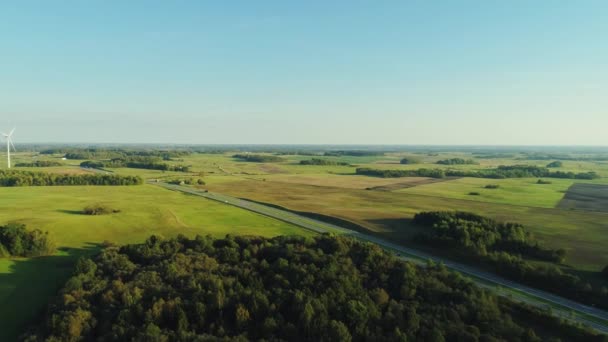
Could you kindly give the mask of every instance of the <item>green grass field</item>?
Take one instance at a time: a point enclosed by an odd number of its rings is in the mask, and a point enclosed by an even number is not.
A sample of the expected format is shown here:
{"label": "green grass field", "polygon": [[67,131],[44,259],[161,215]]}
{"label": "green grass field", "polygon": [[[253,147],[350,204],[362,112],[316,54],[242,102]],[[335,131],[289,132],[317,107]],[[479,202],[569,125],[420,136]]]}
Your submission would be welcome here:
{"label": "green grass field", "polygon": [[[50,232],[62,251],[55,256],[31,259],[0,259],[0,321],[2,325],[0,332],[0,341],[10,341],[34,317],[70,274],[73,263],[78,257],[96,250],[96,245],[106,240],[119,244],[138,243],[153,234],[169,237],[182,233],[188,236],[211,234],[217,236],[244,234],[271,236],[287,234],[311,234],[306,231],[283,222],[199,197],[191,196],[150,185],[123,187],[44,187],[0,188],[0,223],[16,222],[25,223],[30,228],[39,228]],[[120,213],[98,216],[87,216],[80,213],[84,206],[99,202],[116,209],[121,209]]]}

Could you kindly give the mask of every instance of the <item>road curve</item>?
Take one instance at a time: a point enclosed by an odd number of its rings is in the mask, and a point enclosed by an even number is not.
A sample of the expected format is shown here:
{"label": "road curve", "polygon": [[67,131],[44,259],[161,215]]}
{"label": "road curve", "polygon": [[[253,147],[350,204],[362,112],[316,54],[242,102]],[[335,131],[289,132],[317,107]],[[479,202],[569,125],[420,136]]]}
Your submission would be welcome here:
{"label": "road curve", "polygon": [[[508,295],[526,303],[543,308],[551,307],[555,315],[582,323],[604,333],[608,333],[608,312],[581,304],[574,301],[517,283],[476,268],[435,256],[410,248],[402,246],[380,238],[358,232],[332,224],[299,215],[291,212],[222,194],[214,193],[183,186],[157,182],[149,182],[171,190],[178,191],[202,197],[238,207],[296,225],[318,233],[325,233],[332,232],[351,236],[360,240],[370,242],[398,253],[406,259],[431,260],[438,263],[442,263],[448,268],[469,276],[482,286],[496,290],[502,287],[513,290],[526,295],[518,295],[509,291]],[[503,296],[507,293],[498,293]],[[596,319],[588,318],[590,316]]]}

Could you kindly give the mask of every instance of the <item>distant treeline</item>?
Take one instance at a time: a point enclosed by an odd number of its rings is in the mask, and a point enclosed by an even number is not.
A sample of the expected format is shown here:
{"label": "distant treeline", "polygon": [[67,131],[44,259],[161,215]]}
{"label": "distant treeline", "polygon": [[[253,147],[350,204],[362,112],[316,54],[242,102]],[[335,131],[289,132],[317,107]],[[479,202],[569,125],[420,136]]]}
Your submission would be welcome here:
{"label": "distant treeline", "polygon": [[66,159],[82,160],[85,159],[105,159],[122,158],[131,156],[150,157],[156,157],[161,158],[164,160],[171,160],[171,159],[190,155],[191,151],[177,150],[138,150],[116,149],[88,148],[58,148],[56,149],[47,149],[40,152],[42,154],[64,154]]}
{"label": "distant treeline", "polygon": [[313,158],[309,160],[302,160],[298,163],[301,165],[321,165],[336,166],[334,165],[341,166],[349,166],[350,164],[346,162],[336,161],[318,158]]}
{"label": "distant treeline", "polygon": [[474,164],[478,164],[472,159],[466,159],[466,160],[462,158],[452,158],[450,159],[440,160],[436,162],[437,164],[446,165],[457,165]]}
{"label": "distant treeline", "polygon": [[55,244],[50,238],[47,232],[43,232],[37,229],[27,231],[25,225],[12,223],[0,227],[0,257],[35,257],[53,254],[55,250]]}
{"label": "distant treeline", "polygon": [[269,162],[281,162],[285,160],[286,159],[273,155],[251,154],[236,154],[232,156],[234,158],[249,162],[256,162],[260,163]]}
{"label": "distant treeline", "polygon": [[167,241],[152,235],[144,244],[107,248],[92,259],[79,259],[73,274],[47,309],[38,326],[28,331],[25,341],[202,341],[389,341],[520,341],[524,342],[561,341],[606,342],[606,337],[570,324],[546,312],[491,293],[441,265],[429,263],[426,267],[403,261],[374,244],[359,242],[353,239],[323,235],[312,237],[283,236],[270,239],[250,236],[227,236],[222,239],[198,236],[191,240],[182,235]]}
{"label": "distant treeline", "polygon": [[17,167],[49,167],[60,166],[64,165],[61,162],[44,160],[40,160],[36,161],[27,163],[18,163],[14,165]]}
{"label": "distant treeline", "polygon": [[502,276],[578,301],[604,308],[608,308],[608,289],[604,287],[594,287],[575,275],[563,272],[558,266],[549,264],[540,265],[524,260],[522,256],[529,258],[556,263],[564,262],[566,251],[562,249],[555,250],[544,248],[522,225],[514,223],[502,223],[475,214],[463,212],[423,212],[414,216],[414,223],[429,227],[425,231],[414,238],[419,242],[448,251],[465,259],[472,263],[480,264]]}
{"label": "distant treeline", "polygon": [[160,161],[160,158],[153,157],[131,156],[132,157],[116,158],[104,161],[85,161],[80,164],[81,167],[94,168],[128,168],[147,169],[167,171],[189,172],[189,166],[179,165],[171,165]]}
{"label": "distant treeline", "polygon": [[558,154],[536,153],[524,153],[524,156],[519,159],[528,160],[554,160],[577,161],[608,161],[608,155],[604,154],[571,155],[569,154]]}
{"label": "distant treeline", "polygon": [[382,156],[386,153],[379,151],[374,151],[354,150],[345,150],[341,151],[328,151],[323,154],[326,156],[354,156],[358,157],[365,156]]}
{"label": "distant treeline", "polygon": [[138,176],[130,176],[99,174],[62,174],[38,172],[9,170],[0,170],[0,186],[6,187],[19,186],[55,186],[78,185],[136,185],[143,184],[143,179]]}
{"label": "distant treeline", "polygon": [[543,167],[523,165],[514,165],[512,166],[500,166],[494,169],[480,170],[479,171],[465,170],[422,169],[412,170],[387,170],[367,168],[357,168],[356,173],[361,175],[365,175],[386,178],[411,177],[429,177],[433,178],[456,177],[491,178],[492,179],[517,178],[530,178],[528,177],[542,178],[588,179],[587,180],[599,178],[598,174],[594,172],[575,173],[571,172],[553,171]]}
{"label": "distant treeline", "polygon": [[474,158],[483,159],[508,159],[513,158],[516,156],[514,154],[502,153],[487,153],[473,152],[472,154],[476,157]]}

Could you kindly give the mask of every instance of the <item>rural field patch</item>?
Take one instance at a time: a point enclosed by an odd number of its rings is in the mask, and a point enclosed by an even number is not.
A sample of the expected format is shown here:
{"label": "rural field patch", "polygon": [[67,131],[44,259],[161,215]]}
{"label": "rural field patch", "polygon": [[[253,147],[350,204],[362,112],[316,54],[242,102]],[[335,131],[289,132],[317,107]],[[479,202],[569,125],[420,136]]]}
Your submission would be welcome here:
{"label": "rural field patch", "polygon": [[594,184],[576,183],[569,188],[564,197],[558,204],[558,208],[608,212],[608,185]]}

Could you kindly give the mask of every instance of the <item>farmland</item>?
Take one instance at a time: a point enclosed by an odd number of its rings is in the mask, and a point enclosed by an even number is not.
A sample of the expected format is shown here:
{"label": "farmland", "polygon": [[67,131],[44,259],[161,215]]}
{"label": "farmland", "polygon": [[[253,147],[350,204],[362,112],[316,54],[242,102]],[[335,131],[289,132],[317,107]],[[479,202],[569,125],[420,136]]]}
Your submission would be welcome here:
{"label": "farmland", "polygon": [[[218,237],[228,234],[238,234],[272,236],[287,234],[312,234],[294,226],[227,205],[163,189],[154,185],[155,181],[202,179],[209,191],[276,205],[295,211],[318,214],[351,222],[370,233],[412,247],[418,247],[412,239],[422,228],[411,223],[412,216],[421,211],[446,210],[469,211],[503,221],[522,222],[546,247],[566,249],[568,254],[562,269],[583,276],[595,285],[605,283],[597,275],[608,262],[608,233],[608,213],[596,210],[605,207],[604,196],[608,182],[608,163],[603,161],[565,160],[559,170],[566,172],[596,172],[601,178],[590,180],[547,178],[541,184],[537,178],[488,179],[464,177],[450,177],[439,179],[420,177],[382,178],[354,174],[357,167],[400,170],[433,169],[478,171],[505,165],[526,165],[544,167],[550,161],[529,159],[525,154],[498,155],[487,158],[468,152],[393,152],[371,156],[282,154],[271,162],[249,162],[232,157],[237,152],[227,151],[219,153],[191,153],[164,161],[170,166],[187,165],[188,172],[168,171],[122,167],[106,168],[102,171],[80,168],[80,160],[61,160],[62,154],[43,155],[33,152],[15,154],[15,161],[30,163],[36,160],[60,161],[63,166],[14,168],[28,171],[80,174],[95,172],[106,172],[127,176],[141,176],[151,184],[127,187],[70,186],[0,188],[0,223],[21,223],[50,232],[61,248],[57,255],[32,259],[0,259],[0,318],[16,329],[1,332],[12,337],[33,317],[69,274],[73,263],[79,256],[96,252],[104,241],[118,244],[139,243],[152,234],[166,236],[208,234]],[[120,209],[119,213],[95,216],[82,215],[83,207],[97,203]],[[474,159],[473,164],[445,165],[436,162],[453,158]],[[314,158],[328,159],[331,165],[300,165],[301,160]],[[416,162],[411,164],[399,163],[404,157]]]}

